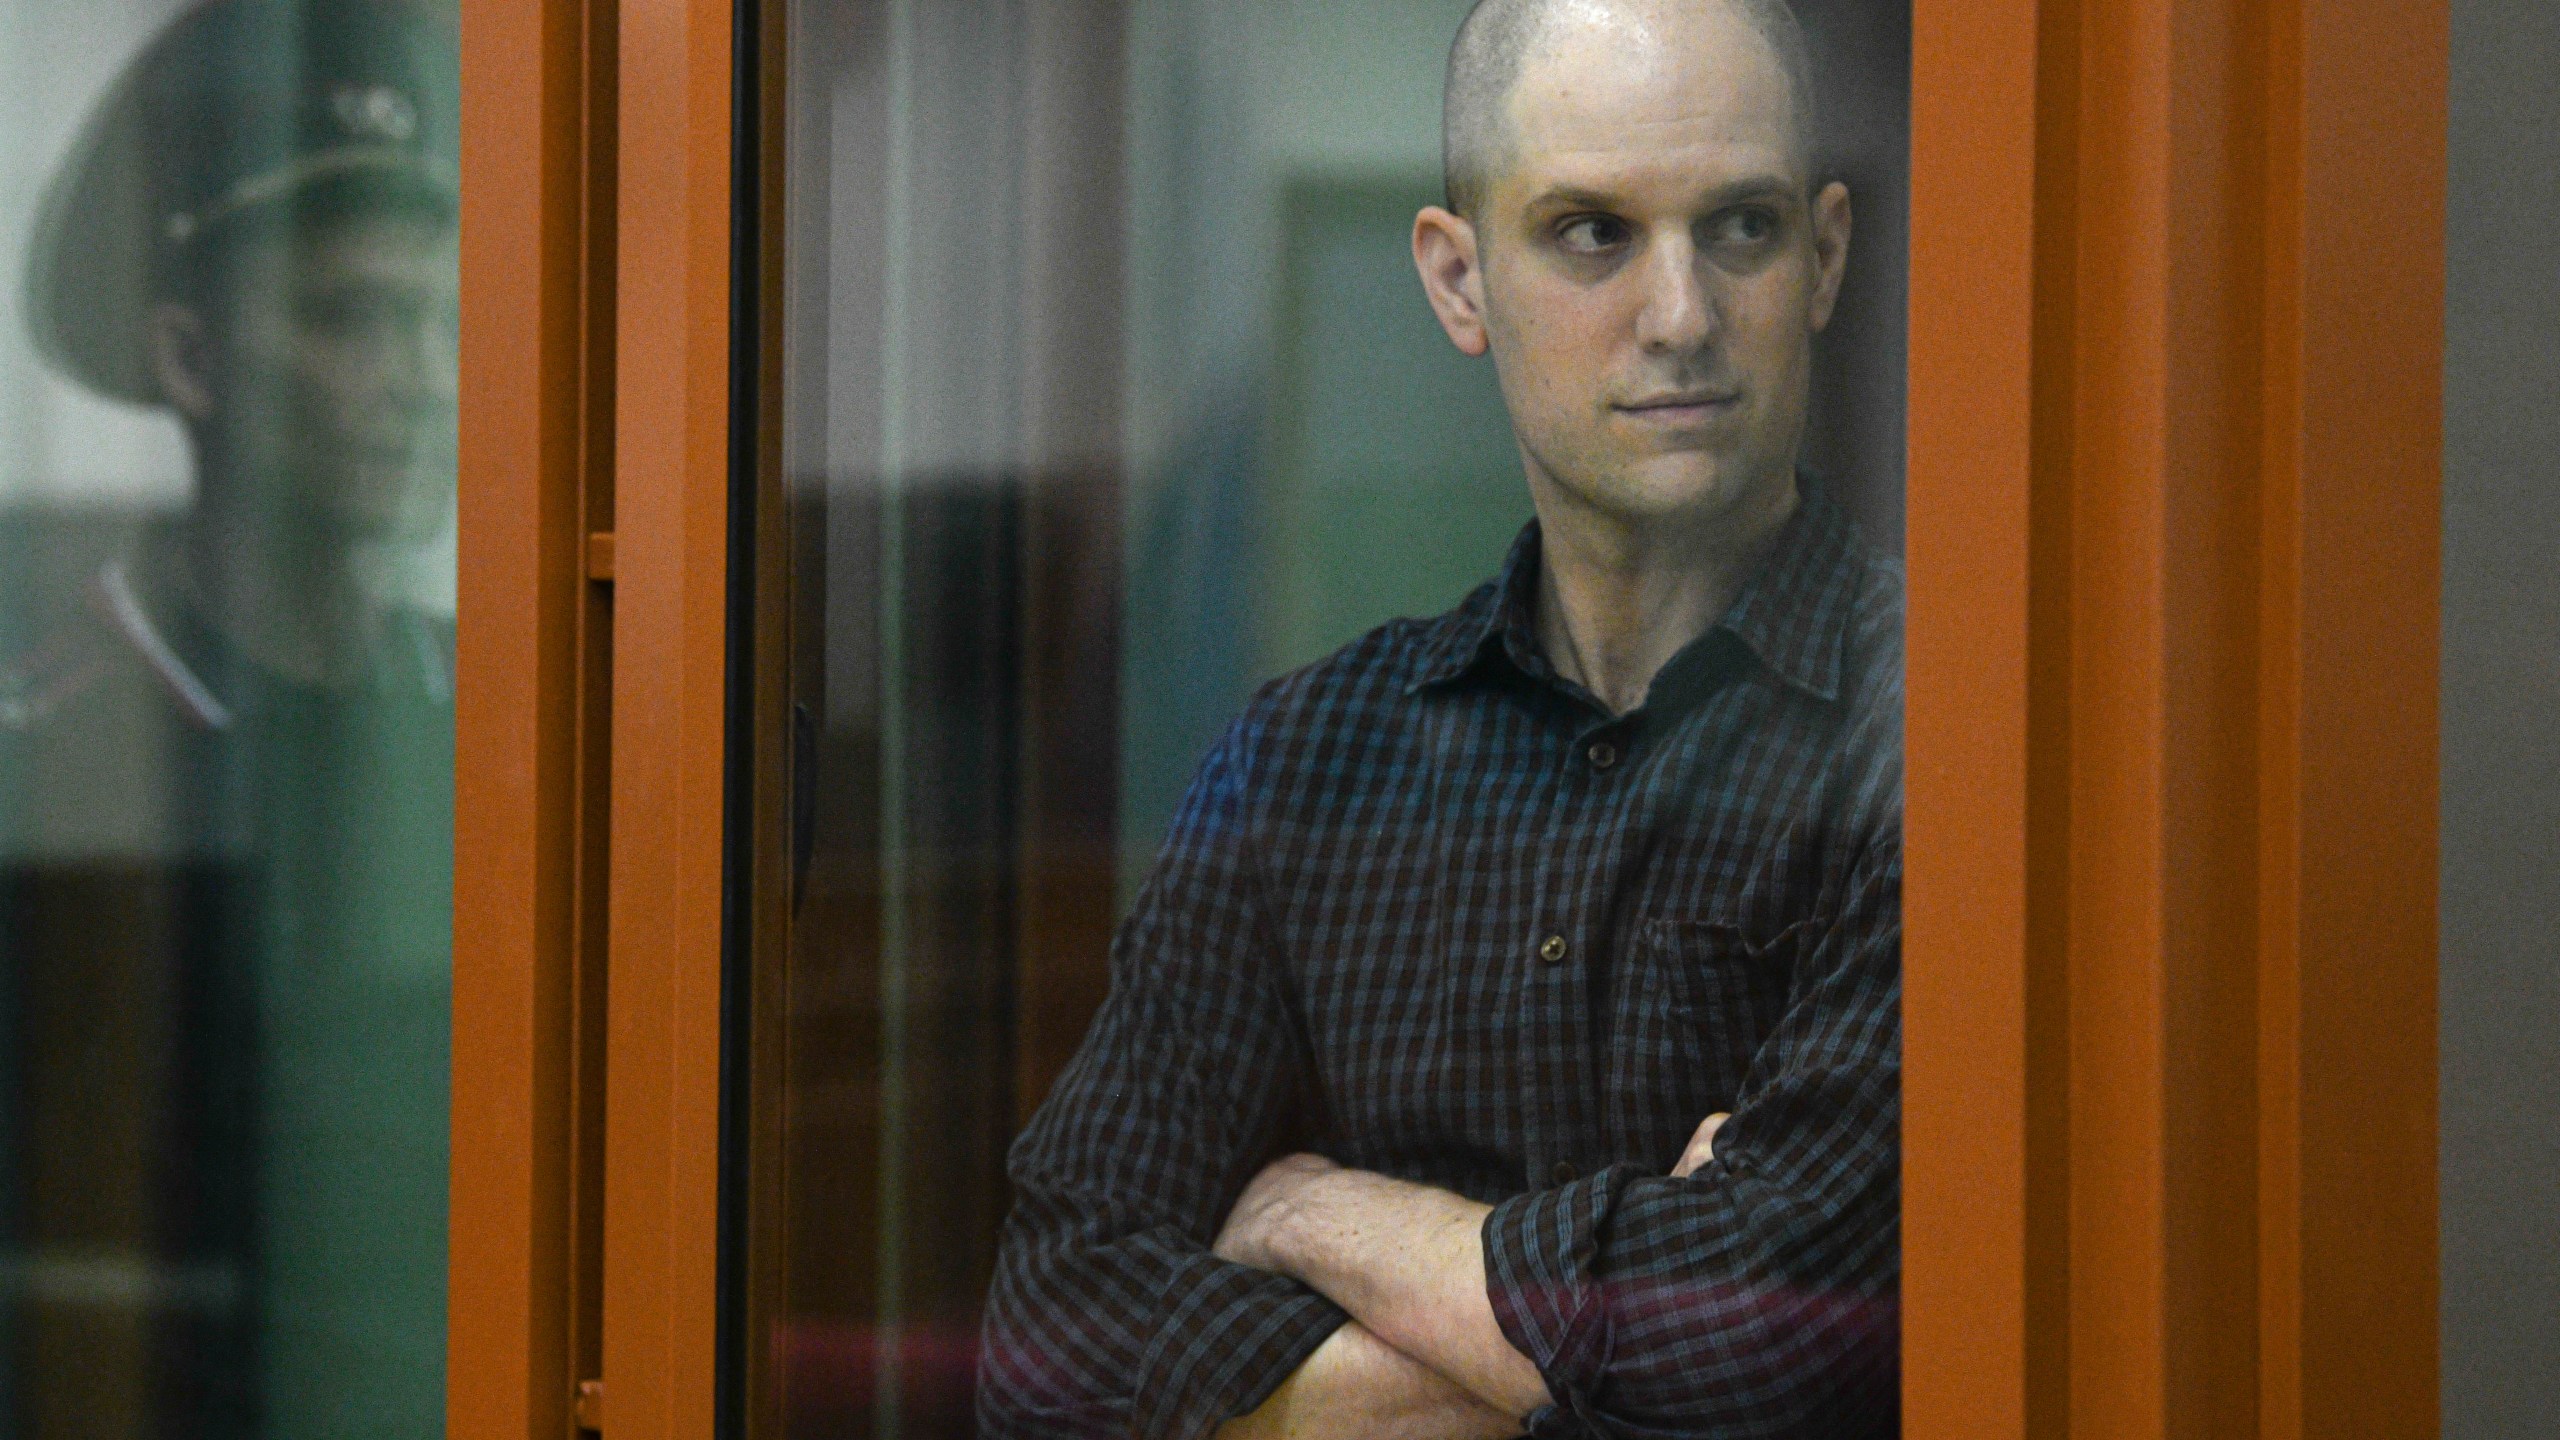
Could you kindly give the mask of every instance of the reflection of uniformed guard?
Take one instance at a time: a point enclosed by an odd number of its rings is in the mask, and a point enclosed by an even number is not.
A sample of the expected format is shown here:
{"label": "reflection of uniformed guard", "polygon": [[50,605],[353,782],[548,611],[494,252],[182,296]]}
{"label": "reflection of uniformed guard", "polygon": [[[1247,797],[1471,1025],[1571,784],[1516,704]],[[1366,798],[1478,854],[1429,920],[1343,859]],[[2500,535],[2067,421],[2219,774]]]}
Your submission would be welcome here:
{"label": "reflection of uniformed guard", "polygon": [[9,1433],[299,1436],[441,1434],[450,926],[451,627],[378,582],[384,558],[426,547],[449,516],[453,486],[456,46],[449,15],[393,0],[210,0],[184,14],[130,64],[78,134],[47,195],[26,262],[26,316],[39,354],[98,394],[169,410],[196,458],[196,502],[181,522],[151,528],[56,597],[46,624],[0,641],[0,1003],[6,1246]]}

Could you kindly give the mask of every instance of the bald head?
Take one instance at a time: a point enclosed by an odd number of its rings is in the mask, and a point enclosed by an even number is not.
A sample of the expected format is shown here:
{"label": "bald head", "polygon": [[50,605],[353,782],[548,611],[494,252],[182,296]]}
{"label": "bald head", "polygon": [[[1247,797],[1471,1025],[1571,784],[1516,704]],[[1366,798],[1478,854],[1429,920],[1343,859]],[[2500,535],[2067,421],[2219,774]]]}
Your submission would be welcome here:
{"label": "bald head", "polygon": [[1787,0],[1477,0],[1451,48],[1444,97],[1444,170],[1449,210],[1476,218],[1487,191],[1507,166],[1514,141],[1509,106],[1520,77],[1542,50],[1567,31],[1623,28],[1631,34],[1660,34],[1703,11],[1719,10],[1746,21],[1785,76],[1792,103],[1792,127],[1809,182],[1815,129],[1813,76],[1805,36]]}

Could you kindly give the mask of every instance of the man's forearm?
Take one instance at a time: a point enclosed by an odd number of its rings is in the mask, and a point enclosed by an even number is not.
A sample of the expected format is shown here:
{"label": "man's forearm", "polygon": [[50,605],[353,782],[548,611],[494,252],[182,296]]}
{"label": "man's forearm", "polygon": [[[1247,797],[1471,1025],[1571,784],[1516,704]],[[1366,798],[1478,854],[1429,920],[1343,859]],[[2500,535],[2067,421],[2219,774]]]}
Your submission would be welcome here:
{"label": "man's forearm", "polygon": [[1216,1440],[1429,1440],[1509,1440],[1522,1434],[1522,1425],[1491,1408],[1433,1370],[1393,1348],[1355,1321],[1336,1331],[1297,1372],[1253,1414],[1222,1426]]}
{"label": "man's forearm", "polygon": [[1490,1208],[1451,1193],[1302,1157],[1273,1166],[1249,1188],[1218,1247],[1225,1258],[1289,1275],[1325,1295],[1384,1343],[1437,1372],[1503,1415],[1521,1418],[1550,1402],[1544,1378],[1501,1332],[1487,1291],[1481,1229]]}

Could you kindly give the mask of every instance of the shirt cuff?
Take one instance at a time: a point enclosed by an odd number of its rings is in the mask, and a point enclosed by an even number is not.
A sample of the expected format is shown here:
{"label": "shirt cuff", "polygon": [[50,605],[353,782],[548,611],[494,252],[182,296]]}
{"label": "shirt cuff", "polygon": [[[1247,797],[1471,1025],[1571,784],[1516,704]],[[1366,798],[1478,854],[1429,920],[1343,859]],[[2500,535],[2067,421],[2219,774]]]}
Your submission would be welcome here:
{"label": "shirt cuff", "polygon": [[[1482,1235],[1489,1298],[1501,1331],[1543,1375],[1556,1404],[1533,1419],[1558,1428],[1583,1409],[1609,1368],[1612,1344],[1610,1316],[1594,1275],[1600,1241],[1622,1183],[1637,1172],[1632,1166],[1615,1168],[1554,1189],[1521,1195],[1498,1204],[1485,1219]],[[1532,1435],[1571,1434],[1573,1430],[1532,1426]]]}
{"label": "shirt cuff", "polygon": [[1297,1281],[1201,1255],[1186,1257],[1168,1281],[1164,1311],[1139,1368],[1133,1408],[1136,1434],[1143,1440],[1201,1440],[1227,1421],[1250,1413],[1270,1397],[1349,1316]]}

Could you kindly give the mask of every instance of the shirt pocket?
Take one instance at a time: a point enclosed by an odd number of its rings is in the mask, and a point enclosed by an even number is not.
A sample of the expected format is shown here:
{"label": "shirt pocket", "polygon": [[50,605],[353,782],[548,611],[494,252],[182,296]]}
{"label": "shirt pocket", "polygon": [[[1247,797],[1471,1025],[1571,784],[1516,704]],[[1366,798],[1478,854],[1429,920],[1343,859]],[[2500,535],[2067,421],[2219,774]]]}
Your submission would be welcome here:
{"label": "shirt pocket", "polygon": [[1675,1158],[1699,1122],[1709,1114],[1733,1110],[1755,1056],[1784,1013],[1801,943],[1816,930],[1811,921],[1797,921],[1769,931],[1725,920],[1651,919],[1638,929],[1630,974],[1621,994],[1610,1063],[1613,1108],[1627,1121],[1628,1140],[1654,1160],[1649,1151],[1665,1148]]}

